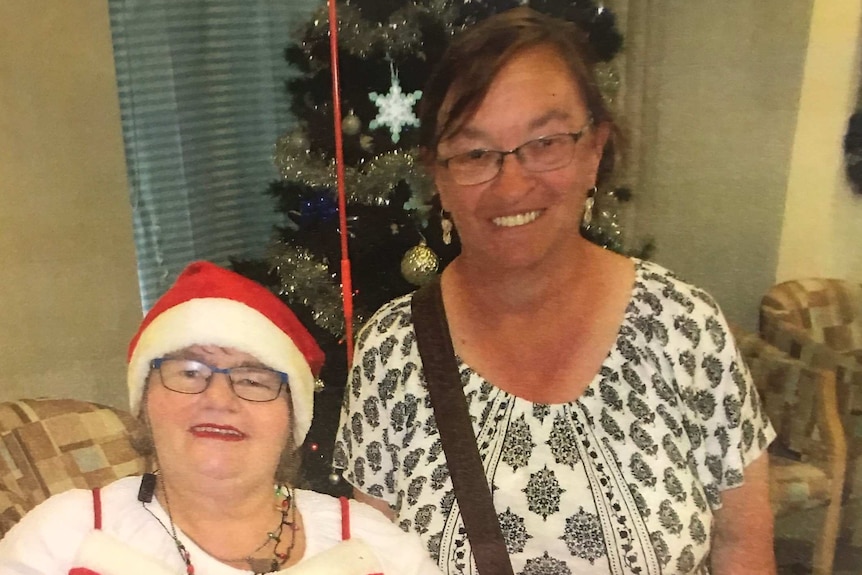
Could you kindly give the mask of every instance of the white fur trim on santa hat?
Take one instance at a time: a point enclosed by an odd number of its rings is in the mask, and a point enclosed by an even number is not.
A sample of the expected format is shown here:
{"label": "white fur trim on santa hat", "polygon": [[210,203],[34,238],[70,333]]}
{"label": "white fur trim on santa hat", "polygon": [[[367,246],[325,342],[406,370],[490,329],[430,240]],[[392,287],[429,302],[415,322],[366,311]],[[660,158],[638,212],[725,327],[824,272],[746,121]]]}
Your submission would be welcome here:
{"label": "white fur trim on santa hat", "polygon": [[186,301],[161,312],[142,332],[129,362],[127,377],[131,410],[135,415],[139,413],[143,391],[152,360],[193,345],[210,345],[233,348],[252,355],[268,367],[287,373],[292,402],[295,445],[301,445],[309,429],[313,415],[314,377],[304,356],[288,335],[257,310],[237,301],[224,298],[200,298]]}

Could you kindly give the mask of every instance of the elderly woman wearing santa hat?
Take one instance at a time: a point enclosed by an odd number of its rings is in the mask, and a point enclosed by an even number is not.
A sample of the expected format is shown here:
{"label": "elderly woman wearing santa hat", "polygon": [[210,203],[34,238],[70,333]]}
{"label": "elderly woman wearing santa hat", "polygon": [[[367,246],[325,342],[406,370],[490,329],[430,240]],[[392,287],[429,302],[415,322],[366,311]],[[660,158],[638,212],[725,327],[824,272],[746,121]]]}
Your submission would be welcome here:
{"label": "elderly woman wearing santa hat", "polygon": [[372,507],[294,488],[290,482],[296,447],[302,443],[312,420],[314,380],[323,362],[323,352],[290,310],[275,295],[251,280],[207,262],[196,262],[185,269],[173,286],[147,314],[129,347],[128,384],[131,408],[142,423],[145,450],[152,456],[155,472],[119,480],[100,490],[73,490],[52,497],[23,518],[0,543],[0,573],[7,575],[244,575],[250,573],[318,574],[440,574],[415,536],[403,532]]}

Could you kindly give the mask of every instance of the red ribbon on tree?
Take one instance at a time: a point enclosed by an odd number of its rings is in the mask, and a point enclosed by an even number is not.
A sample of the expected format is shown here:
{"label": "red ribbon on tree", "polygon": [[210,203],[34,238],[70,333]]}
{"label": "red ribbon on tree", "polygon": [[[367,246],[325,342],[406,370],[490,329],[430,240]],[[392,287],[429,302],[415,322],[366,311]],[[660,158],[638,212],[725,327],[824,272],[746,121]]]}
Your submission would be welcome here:
{"label": "red ribbon on tree", "polygon": [[345,321],[345,340],[347,348],[347,358],[348,366],[352,365],[353,347],[353,301],[351,268],[348,247],[348,236],[346,206],[346,194],[344,184],[344,169],[341,104],[339,78],[336,0],[328,0],[333,107],[334,134],[335,139],[336,174],[338,198],[339,226],[341,245],[341,282],[343,306]]}

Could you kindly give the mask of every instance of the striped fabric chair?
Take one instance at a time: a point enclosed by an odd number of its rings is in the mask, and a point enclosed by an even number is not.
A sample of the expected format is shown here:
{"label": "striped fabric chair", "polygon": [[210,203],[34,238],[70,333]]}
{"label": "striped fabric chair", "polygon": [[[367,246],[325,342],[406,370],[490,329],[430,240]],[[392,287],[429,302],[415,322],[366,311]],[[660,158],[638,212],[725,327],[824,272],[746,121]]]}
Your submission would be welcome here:
{"label": "striped fabric chair", "polygon": [[[772,287],[761,300],[760,317],[760,334],[772,344],[810,365],[834,371],[836,377],[839,406],[848,443],[848,466],[844,500],[862,509],[862,284],[838,279],[808,278],[783,282]],[[856,545],[862,545],[862,513],[845,513],[844,536]]]}
{"label": "striped fabric chair", "polygon": [[841,522],[841,496],[844,484],[846,459],[846,444],[837,402],[834,371],[813,368],[768,344],[756,334],[748,333],[734,327],[733,332],[741,353],[748,366],[767,413],[777,433],[776,441],[770,446],[770,498],[778,531],[784,519],[798,530],[798,515],[791,517],[795,512],[815,508],[823,508],[823,523],[812,523],[809,531],[800,535],[815,544],[809,572],[819,575],[831,574]]}
{"label": "striped fabric chair", "polygon": [[144,473],[147,462],[130,446],[129,436],[136,423],[132,416],[124,411],[93,403],[70,399],[24,399],[0,403],[0,538],[29,510],[52,495],[74,488],[91,488],[105,485],[121,477]]}

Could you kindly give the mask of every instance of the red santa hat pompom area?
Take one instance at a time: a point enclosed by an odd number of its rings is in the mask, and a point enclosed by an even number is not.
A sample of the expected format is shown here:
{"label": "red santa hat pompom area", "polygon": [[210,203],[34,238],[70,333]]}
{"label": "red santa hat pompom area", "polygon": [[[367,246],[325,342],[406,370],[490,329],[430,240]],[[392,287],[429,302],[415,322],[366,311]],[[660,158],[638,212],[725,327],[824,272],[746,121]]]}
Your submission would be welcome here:
{"label": "red santa hat pompom area", "polygon": [[269,367],[288,374],[288,384],[291,392],[295,443],[300,444],[304,439],[312,421],[315,380],[324,362],[323,353],[311,335],[293,313],[277,296],[261,285],[245,277],[209,262],[199,261],[191,264],[181,273],[172,287],[161,297],[147,314],[129,345],[127,379],[131,411],[139,415],[143,391],[152,360],[193,345],[211,345],[233,348],[252,355]]}

